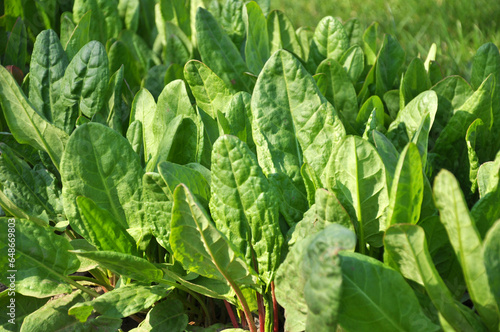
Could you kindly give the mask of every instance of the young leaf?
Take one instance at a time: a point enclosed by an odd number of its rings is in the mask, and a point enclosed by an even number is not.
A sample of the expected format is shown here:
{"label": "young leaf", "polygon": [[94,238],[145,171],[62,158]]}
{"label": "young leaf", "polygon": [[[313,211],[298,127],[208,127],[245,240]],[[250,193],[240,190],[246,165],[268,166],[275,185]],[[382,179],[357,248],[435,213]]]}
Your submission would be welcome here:
{"label": "young leaf", "polygon": [[254,0],[250,2],[246,3],[243,9],[243,19],[245,23],[246,31],[245,58],[248,67],[253,74],[258,75],[266,62],[270,56],[270,49],[266,19],[260,7]]}
{"label": "young leaf", "polygon": [[317,54],[312,54],[315,58],[316,64],[328,58],[333,59],[338,61],[342,55],[349,47],[349,40],[342,24],[336,19],[330,16],[327,16],[321,20],[315,30],[313,39],[316,46],[316,50]]}
{"label": "young leaf", "polygon": [[283,12],[276,10],[272,10],[267,17],[267,29],[270,48],[269,54],[273,54],[280,49],[284,49],[294,54],[298,57],[304,59],[302,50],[296,34],[291,22]]}
{"label": "young leaf", "polygon": [[140,323],[138,328],[133,332],[160,331],[181,332],[185,330],[189,321],[188,316],[184,311],[184,305],[179,299],[170,299],[170,298],[158,303],[148,313],[145,319]]}
{"label": "young leaf", "polygon": [[281,253],[284,240],[279,227],[279,207],[278,194],[264,175],[255,157],[246,144],[235,137],[226,135],[219,138],[214,145],[212,156],[212,195],[210,199],[210,211],[217,227],[238,249],[246,258],[250,266],[254,265],[261,278],[268,284],[272,281],[274,273],[281,261]]}
{"label": "young leaf", "polygon": [[30,64],[30,87],[29,96],[35,110],[49,121],[52,121],[52,114],[61,91],[61,81],[69,62],[56,34],[53,30],[45,30],[38,35],[33,49],[32,60]]}
{"label": "young leaf", "polygon": [[206,180],[201,173],[194,169],[188,167],[184,165],[180,165],[165,161],[160,163],[158,166],[158,170],[166,186],[166,193],[172,202],[174,198],[174,192],[177,186],[182,183],[186,185],[194,195],[197,195],[207,202],[208,202],[211,196],[210,191],[210,185]]}
{"label": "young leaf", "polygon": [[155,133],[154,127],[157,125],[157,120],[155,117],[157,113],[157,106],[153,97],[149,91],[145,89],[141,89],[136,95],[132,104],[130,116],[130,122],[139,121],[142,125],[142,137],[144,160],[147,164],[156,152],[158,148],[160,138]]}
{"label": "young leaf", "polygon": [[344,251],[339,254],[342,271],[342,287],[338,320],[340,326],[347,330],[356,331],[372,331],[376,328],[385,331],[439,331],[439,327],[430,321],[424,313],[412,289],[400,274],[373,258],[359,254]]}
{"label": "young leaf", "polygon": [[488,283],[487,276],[481,250],[482,246],[481,239],[474,222],[470,215],[462,193],[458,183],[454,176],[448,171],[442,170],[436,177],[434,185],[434,193],[437,207],[440,213],[440,218],[447,231],[451,243],[460,262],[471,299],[474,303],[476,309],[490,330],[498,328],[498,319],[496,303]]}
{"label": "young leaf", "polygon": [[96,16],[92,16],[92,12],[90,11],[82,16],[79,20],[77,25],[72,27],[70,34],[66,35],[61,34],[61,43],[67,55],[69,61],[71,61],[78,52],[88,43],[92,40],[90,34],[90,26],[94,24],[94,20],[96,20]]}
{"label": "young leaf", "polygon": [[431,88],[431,83],[424,65],[423,61],[419,58],[414,58],[410,64],[404,75],[400,85],[400,109],[403,109],[405,106],[407,104],[421,93]]}
{"label": "young leaf", "polygon": [[343,55],[340,59],[339,62],[343,67],[346,71],[348,76],[353,84],[356,84],[361,76],[364,70],[365,63],[363,50],[360,46],[354,45],[349,48]]}
{"label": "young leaf", "polygon": [[377,57],[375,77],[376,77],[376,94],[382,98],[385,93],[393,88],[394,83],[398,77],[400,68],[403,64],[405,60],[405,52],[396,39],[389,35],[385,35],[384,41]]}
{"label": "young leaf", "polygon": [[339,145],[329,164],[328,189],[332,191],[346,209],[353,220],[357,222],[357,235],[360,242],[361,250],[364,251],[364,247],[367,242],[373,246],[380,247],[382,243],[382,231],[386,229],[384,214],[389,202],[386,181],[385,167],[375,148],[367,141],[357,136],[347,136]]}
{"label": "young leaf", "polygon": [[[5,253],[0,258],[0,264],[6,268],[1,272],[1,280],[4,285],[9,285],[11,279],[6,278],[15,274],[15,290],[24,296],[45,297],[71,292],[72,286],[67,283],[72,281],[66,276],[75,272],[80,264],[77,257],[67,251],[73,249],[67,239],[54,233],[48,226],[40,226],[30,221],[22,219],[10,219],[3,217],[0,221],[0,226],[5,230],[0,238],[0,250]],[[11,243],[7,230],[11,228],[8,224],[14,224],[16,234],[15,249],[15,263],[10,262],[7,253],[7,249]],[[14,273],[7,270],[17,270]]]}
{"label": "young leaf", "polygon": [[395,173],[390,195],[389,205],[387,211],[387,224],[391,225],[399,223],[405,223],[416,224],[419,219],[423,196],[424,186],[422,165],[420,155],[417,146],[413,143],[409,143],[401,153]]}
{"label": "young leaf", "polygon": [[203,62],[222,78],[228,87],[233,91],[252,91],[253,85],[252,79],[244,74],[248,69],[238,50],[228,37],[222,30],[213,16],[206,10],[200,7],[197,11],[196,16],[196,38],[198,42],[199,51]]}
{"label": "young leaf", "polygon": [[28,144],[39,150],[42,150],[48,153],[57,169],[59,169],[61,159],[68,137],[66,133],[48,122],[36,112],[22,90],[17,84],[12,76],[5,68],[0,66],[0,103],[2,107],[4,115],[10,130],[16,140],[22,144]]}
{"label": "young leaf", "polygon": [[384,240],[386,251],[397,266],[405,278],[409,279],[425,287],[427,293],[435,306],[446,321],[457,330],[470,331],[484,330],[485,329],[472,311],[455,300],[439,275],[431,259],[427,246],[424,231],[421,227],[414,225],[393,225],[386,232]]}
{"label": "young leaf", "polygon": [[12,29],[8,35],[7,43],[4,51],[2,64],[5,66],[9,65],[13,65],[20,69],[21,69],[23,72],[26,64],[27,48],[28,38],[26,27],[22,19],[18,17]]}

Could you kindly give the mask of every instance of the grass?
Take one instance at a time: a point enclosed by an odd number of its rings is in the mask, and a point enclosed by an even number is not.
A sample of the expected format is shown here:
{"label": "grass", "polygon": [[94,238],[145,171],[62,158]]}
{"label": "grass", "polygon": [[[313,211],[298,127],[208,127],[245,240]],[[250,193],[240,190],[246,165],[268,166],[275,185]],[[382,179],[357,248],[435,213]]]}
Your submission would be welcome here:
{"label": "grass", "polygon": [[368,1],[364,0],[347,0],[326,2],[321,0],[271,0],[271,8],[283,10],[293,22],[295,27],[304,26],[314,27],[322,17],[330,15],[339,18],[343,21],[356,17],[366,27],[376,20],[380,25],[379,31],[395,36],[402,45],[410,59],[420,54],[424,59],[432,43],[437,43],[438,49],[436,61],[441,64],[444,75],[459,74],[468,79],[470,75],[470,63],[477,49],[484,43],[491,42],[500,47],[500,1],[484,0],[377,0]]}

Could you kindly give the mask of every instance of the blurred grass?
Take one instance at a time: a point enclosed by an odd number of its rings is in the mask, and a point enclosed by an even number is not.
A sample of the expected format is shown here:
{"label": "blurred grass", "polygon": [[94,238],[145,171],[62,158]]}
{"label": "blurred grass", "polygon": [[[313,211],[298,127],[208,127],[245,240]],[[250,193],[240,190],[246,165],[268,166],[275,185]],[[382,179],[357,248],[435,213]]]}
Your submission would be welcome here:
{"label": "blurred grass", "polygon": [[292,21],[295,27],[306,26],[315,27],[322,18],[329,15],[339,18],[344,22],[349,19],[357,17],[365,28],[375,20],[380,24],[379,31],[395,36],[404,48],[409,59],[421,55],[425,58],[432,43],[436,43],[438,47],[436,61],[440,64],[445,75],[458,74],[469,79],[471,61],[477,49],[484,43],[492,42],[500,48],[500,0],[494,0],[367,0],[341,0],[337,1],[311,0],[271,0],[271,9],[281,9]]}

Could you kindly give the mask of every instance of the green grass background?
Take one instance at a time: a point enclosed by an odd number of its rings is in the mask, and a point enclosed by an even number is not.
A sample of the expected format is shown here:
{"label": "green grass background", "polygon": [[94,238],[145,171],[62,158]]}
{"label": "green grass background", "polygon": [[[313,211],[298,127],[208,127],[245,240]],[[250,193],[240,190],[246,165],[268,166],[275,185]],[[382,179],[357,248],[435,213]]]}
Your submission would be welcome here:
{"label": "green grass background", "polygon": [[275,0],[271,0],[271,9],[281,9],[292,21],[295,27],[306,26],[315,27],[321,18],[328,15],[339,18],[343,21],[356,17],[366,27],[376,20],[380,25],[379,32],[391,34],[396,37],[405,50],[409,59],[419,55],[425,58],[432,43],[436,43],[438,47],[436,61],[441,65],[443,73],[447,75],[456,74],[469,78],[470,74],[470,63],[477,49],[486,42],[492,42],[500,48],[500,0],[371,0]]}

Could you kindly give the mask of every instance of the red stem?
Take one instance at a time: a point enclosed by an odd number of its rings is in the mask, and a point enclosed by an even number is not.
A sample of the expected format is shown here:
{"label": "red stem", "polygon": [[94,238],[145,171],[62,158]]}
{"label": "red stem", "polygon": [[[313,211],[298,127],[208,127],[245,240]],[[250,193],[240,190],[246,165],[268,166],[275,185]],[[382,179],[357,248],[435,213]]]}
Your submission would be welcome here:
{"label": "red stem", "polygon": [[263,299],[261,294],[257,292],[257,301],[259,314],[259,318],[260,332],[265,332],[265,310],[263,302]]}
{"label": "red stem", "polygon": [[278,308],[278,304],[275,295],[275,286],[274,281],[271,281],[271,287],[273,306],[273,313],[274,323],[274,327],[273,331],[275,332],[279,332],[279,325]]}
{"label": "red stem", "polygon": [[[242,319],[242,328],[244,328],[248,327],[248,324],[246,320]],[[241,317],[244,317],[244,313],[241,309],[240,312]]]}
{"label": "red stem", "polygon": [[239,327],[238,322],[235,316],[231,306],[225,299],[224,302],[224,303],[226,307],[227,311],[229,315],[234,328],[238,328]]}

